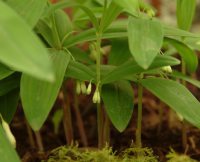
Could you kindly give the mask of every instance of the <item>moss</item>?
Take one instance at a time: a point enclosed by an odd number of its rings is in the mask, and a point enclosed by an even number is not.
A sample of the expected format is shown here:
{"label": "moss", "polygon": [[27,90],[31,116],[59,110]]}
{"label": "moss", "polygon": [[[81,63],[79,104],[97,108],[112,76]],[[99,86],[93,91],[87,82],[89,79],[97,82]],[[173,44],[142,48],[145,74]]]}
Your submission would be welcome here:
{"label": "moss", "polygon": [[58,148],[52,151],[49,156],[49,159],[42,162],[158,162],[157,158],[153,155],[153,151],[151,149],[147,148],[139,148],[141,149],[136,148],[132,148],[132,147],[127,149],[120,154],[119,155],[115,155],[117,154],[111,150],[113,149],[109,147],[105,147],[104,149],[100,150],[89,151],[89,150],[84,151],[80,151],[80,150],[77,145],[75,146],[67,146],[69,147],[63,146]]}
{"label": "moss", "polygon": [[185,155],[180,155],[176,153],[172,148],[170,152],[171,153],[169,153],[165,156],[169,159],[168,160],[167,162],[198,162],[195,160],[190,158],[189,156]]}

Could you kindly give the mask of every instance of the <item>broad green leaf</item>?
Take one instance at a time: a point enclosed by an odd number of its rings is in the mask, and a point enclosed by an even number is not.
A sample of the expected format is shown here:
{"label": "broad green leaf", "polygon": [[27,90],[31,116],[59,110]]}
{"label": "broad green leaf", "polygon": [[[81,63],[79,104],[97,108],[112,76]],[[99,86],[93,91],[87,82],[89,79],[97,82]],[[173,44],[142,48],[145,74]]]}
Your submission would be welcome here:
{"label": "broad green leaf", "polygon": [[[141,67],[132,59],[133,60],[129,60],[123,64],[115,68],[108,73],[102,78],[101,83],[104,84],[119,80],[120,79],[122,80],[128,77],[133,75],[138,74],[145,72],[147,72],[147,70],[146,70]],[[161,67],[170,65],[171,66],[180,64],[180,61],[172,57],[168,56],[157,56],[156,58],[151,65],[148,70],[152,70],[154,69],[161,68]]]}
{"label": "broad green leaf", "polygon": [[[97,40],[96,39],[96,32],[94,28],[87,30],[83,32],[81,32],[76,35],[74,35],[70,37],[64,41],[63,46],[67,47],[68,48],[84,42],[91,41]],[[127,37],[127,34],[126,29],[122,28],[118,29],[114,28],[115,29],[109,29],[104,32],[102,36],[102,40],[103,39],[118,38]]]}
{"label": "broad green leaf", "polygon": [[20,162],[20,160],[16,152],[13,148],[8,140],[4,131],[0,123],[0,144],[1,142],[0,149],[0,161],[3,162]]}
{"label": "broad green leaf", "polygon": [[68,7],[68,8],[70,7],[81,8],[89,17],[93,25],[97,30],[99,26],[99,24],[97,18],[95,16],[91,10],[91,9],[86,6],[76,3],[76,2],[74,3],[66,1],[62,1],[60,2],[59,2],[55,4],[51,5],[49,10],[48,13],[49,14],[53,13],[55,10],[59,9],[63,9]]}
{"label": "broad green leaf", "polygon": [[61,42],[66,38],[68,34],[72,32],[72,24],[69,17],[68,16],[63,10],[56,10],[54,14],[55,25],[57,32],[58,35]]}
{"label": "broad green leaf", "polygon": [[128,43],[127,39],[115,39],[117,40],[112,40],[111,45],[111,52],[109,54],[108,59],[108,63],[111,65],[120,65],[126,61],[132,56],[128,47]]}
{"label": "broad green leaf", "polygon": [[70,55],[65,52],[61,51],[59,52],[55,52],[51,54],[51,58],[53,63],[54,70],[56,75],[56,81],[52,83],[36,79],[25,74],[22,75],[21,81],[21,85],[20,89],[22,104],[24,109],[25,115],[32,128],[35,130],[39,130],[43,124],[47,117],[54,103],[59,92],[60,87],[62,86],[63,78],[70,59]]}
{"label": "broad green leaf", "polygon": [[151,64],[157,55],[160,51],[162,44],[164,36],[163,34],[163,30],[162,26],[159,21],[155,20],[147,19],[143,19],[129,18],[128,30],[128,34],[129,46],[131,53],[135,59],[138,64],[145,69],[147,69]]}
{"label": "broad green leaf", "polygon": [[49,25],[45,20],[39,20],[36,26],[37,31],[44,39],[51,47],[55,47],[55,41],[54,43],[53,33],[50,26]]}
{"label": "broad green leaf", "polygon": [[198,57],[197,55],[192,49],[182,42],[177,40],[166,38],[168,39],[164,39],[167,41],[173,46],[174,46],[183,59],[186,64],[186,67],[187,69],[190,73],[195,72],[198,66]]}
{"label": "broad green leaf", "polygon": [[0,80],[1,80],[7,77],[13,73],[15,72],[9,69],[9,68],[4,65],[0,63]]}
{"label": "broad green leaf", "polygon": [[[113,22],[103,34],[102,37],[103,39],[120,38],[127,38],[128,36],[127,29],[128,21],[124,20],[118,20],[114,22]],[[92,28],[87,30],[78,33],[78,34],[68,37],[69,38],[64,41],[64,46],[68,48],[87,41],[92,41],[96,40],[96,32],[94,28]],[[175,38],[180,39],[180,37],[185,37],[190,38],[188,37],[200,39],[200,35],[195,33],[193,33],[186,31],[173,27],[168,26],[166,25],[162,25],[164,30],[164,36],[167,37],[173,37],[175,40]]]}
{"label": "broad green leaf", "polygon": [[54,77],[51,67],[51,63],[48,56],[48,51],[44,47],[38,37],[32,32],[30,27],[26,24],[18,14],[0,0],[0,11],[4,14],[0,14],[0,36],[1,34],[0,41],[0,61],[4,64],[8,66],[17,71],[23,72],[37,78],[46,80],[53,81]]}
{"label": "broad green leaf", "polygon": [[10,91],[18,87],[19,87],[20,81],[20,75],[18,74],[13,74],[9,76],[8,77],[3,79],[4,80],[0,80],[0,96],[2,96],[9,92]]}
{"label": "broad green leaf", "polygon": [[85,51],[83,49],[76,47],[72,47],[74,48],[70,48],[69,50],[72,55],[77,62],[80,62],[88,64],[95,64],[95,62],[91,59],[89,54]]}
{"label": "broad green leaf", "polygon": [[199,88],[200,88],[200,81],[198,80],[193,79],[193,78],[183,74],[177,71],[173,71],[173,72],[170,76],[180,79],[184,80],[190,83]]}
{"label": "broad green leaf", "polygon": [[195,126],[199,128],[200,128],[200,102],[193,96],[189,90],[179,83],[175,81],[165,79],[155,78],[148,78],[150,79],[145,79],[141,81],[141,84],[147,89],[164,102],[168,105],[175,111],[181,115],[186,120]]}
{"label": "broad green leaf", "polygon": [[113,22],[113,19],[114,21],[121,12],[122,10],[122,8],[117,5],[112,1],[111,3],[106,10],[103,18],[102,25],[102,31],[105,31],[109,25]]}
{"label": "broad green leaf", "polygon": [[47,0],[7,0],[6,3],[18,13],[32,28],[34,27],[41,16],[47,3]]}
{"label": "broad green leaf", "polygon": [[184,30],[189,30],[192,24],[193,19],[195,12],[196,4],[196,0],[177,0],[177,10],[176,15],[177,13],[177,19],[178,27]]}
{"label": "broad green leaf", "polygon": [[193,33],[186,31],[173,27],[165,25],[163,25],[164,29],[164,33],[165,37],[172,37],[170,36],[177,37],[182,37],[191,38],[189,37],[194,38],[200,38],[200,35],[197,33]]}
{"label": "broad green leaf", "polygon": [[80,80],[87,81],[94,80],[95,76],[96,78],[96,73],[92,71],[89,67],[81,63],[74,61],[71,60],[69,64],[68,68],[66,72],[65,77],[68,77]]}
{"label": "broad green leaf", "polygon": [[17,89],[19,88],[15,89],[2,96],[0,96],[0,113],[3,117],[6,122],[10,123],[14,115],[14,114],[16,111],[18,105],[19,97],[19,89]]}
{"label": "broad green leaf", "polygon": [[139,10],[139,1],[137,0],[113,0],[113,2],[114,2],[121,7],[127,12],[133,15],[137,15]]}
{"label": "broad green leaf", "polygon": [[127,126],[132,116],[133,108],[133,91],[131,86],[129,82],[125,81],[119,81],[113,84],[103,85],[101,94],[105,107],[107,113],[111,121],[118,131],[122,132]]}

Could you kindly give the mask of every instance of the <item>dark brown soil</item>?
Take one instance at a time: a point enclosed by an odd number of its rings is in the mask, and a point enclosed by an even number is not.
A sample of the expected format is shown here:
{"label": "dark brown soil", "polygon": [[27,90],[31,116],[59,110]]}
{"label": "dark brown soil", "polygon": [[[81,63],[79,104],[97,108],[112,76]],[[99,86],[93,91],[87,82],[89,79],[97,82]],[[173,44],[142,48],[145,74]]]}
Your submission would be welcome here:
{"label": "dark brown soil", "polygon": [[[200,160],[200,130],[193,127],[188,124],[188,130],[187,128],[188,138],[188,146],[186,150],[182,148],[181,139],[181,123],[165,104],[161,103],[158,99],[152,96],[149,92],[145,92],[143,103],[143,125],[142,136],[143,146],[152,148],[154,152],[159,158],[161,162],[165,162],[166,160],[165,156],[171,148],[180,153],[185,153],[195,159]],[[12,122],[12,130],[17,140],[17,150],[23,162],[39,162],[43,159],[47,158],[49,151],[59,146],[67,144],[66,143],[63,126],[61,122],[59,132],[56,136],[51,119],[52,115],[57,108],[60,107],[60,101],[58,100],[55,107],[52,111],[49,117],[42,128],[40,132],[42,137],[45,151],[43,152],[38,151],[38,146],[31,147],[30,141],[28,136],[26,122],[21,108],[19,108]],[[80,108],[88,141],[88,147],[97,147],[97,135],[96,114],[96,110],[95,105],[91,104],[90,99],[80,96]],[[115,128],[111,126],[111,140],[110,144],[113,148],[115,150],[119,152],[131,146],[134,141],[135,137],[135,129],[137,117],[137,109],[135,108],[131,122],[127,128],[123,133],[119,133]],[[83,146],[78,129],[75,115],[74,110],[72,105],[72,116],[74,140],[78,142],[80,147],[84,147]],[[193,87],[190,87],[197,97],[199,97],[199,90]],[[163,109],[163,115],[162,120],[160,123],[159,113],[159,109]],[[71,81],[70,85],[69,92],[71,89]],[[73,105],[73,100],[70,104]]]}

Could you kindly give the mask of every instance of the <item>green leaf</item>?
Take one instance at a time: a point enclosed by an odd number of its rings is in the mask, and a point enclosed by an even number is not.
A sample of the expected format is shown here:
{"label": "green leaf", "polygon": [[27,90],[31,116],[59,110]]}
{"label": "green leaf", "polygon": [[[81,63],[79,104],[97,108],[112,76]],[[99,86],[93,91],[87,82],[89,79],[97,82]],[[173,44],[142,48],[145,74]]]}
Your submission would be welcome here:
{"label": "green leaf", "polygon": [[132,56],[128,47],[128,43],[127,39],[115,39],[117,40],[112,40],[111,47],[111,52],[109,54],[108,63],[111,65],[120,65],[126,61]]}
{"label": "green leaf", "polygon": [[69,64],[68,68],[66,72],[65,77],[68,77],[84,81],[87,81],[94,80],[95,76],[96,78],[96,73],[92,71],[89,67],[81,63],[74,61],[71,60]]}
{"label": "green leaf", "polygon": [[13,74],[6,78],[2,80],[0,80],[0,96],[2,96],[14,89],[18,87],[19,87],[20,81],[20,75],[15,73],[16,74]]}
{"label": "green leaf", "polygon": [[135,59],[138,64],[145,69],[147,69],[151,64],[157,55],[160,51],[162,44],[164,36],[163,34],[163,30],[162,26],[158,20],[143,19],[129,18],[128,30],[128,34],[129,46],[131,53]]}
{"label": "green leaf", "polygon": [[30,0],[7,0],[6,3],[18,13],[32,28],[34,27],[41,16],[47,3],[47,0]]}
{"label": "green leaf", "polygon": [[21,96],[22,104],[24,109],[25,115],[32,128],[35,130],[39,130],[41,126],[42,126],[48,115],[54,103],[59,92],[60,87],[62,86],[63,78],[70,59],[70,55],[67,53],[63,51],[57,52],[55,51],[51,56],[52,61],[54,66],[53,65],[56,76],[56,80],[52,83],[44,81],[39,80],[24,74],[22,75],[21,82]]}
{"label": "green leaf", "polygon": [[150,79],[145,79],[141,81],[142,85],[168,105],[175,111],[181,115],[185,119],[192,124],[197,127],[200,128],[200,104],[198,100],[191,94],[189,90],[179,83],[175,81],[165,79],[155,78],[148,78]]}
{"label": "green leaf", "polygon": [[127,12],[133,15],[137,15],[139,10],[139,4],[138,0],[113,0],[113,2],[114,2],[121,7]]}
{"label": "green leaf", "polygon": [[190,73],[195,72],[198,67],[198,57],[194,51],[188,46],[182,42],[177,40],[166,38],[165,40],[171,44],[173,46],[174,46],[183,59],[186,64],[186,67],[187,69]]}
{"label": "green leaf", "polygon": [[0,15],[0,36],[1,34],[0,41],[0,61],[4,64],[8,66],[17,71],[23,72],[37,78],[46,80],[53,81],[54,77],[51,67],[50,61],[48,57],[48,53],[39,39],[31,30],[31,28],[23,21],[21,17],[0,0],[0,10],[3,14]]}
{"label": "green leaf", "polygon": [[106,10],[102,22],[103,20],[102,25],[102,31],[105,31],[109,25],[113,22],[113,19],[114,21],[121,12],[122,10],[122,8],[117,5],[112,1],[111,3]]}
{"label": "green leaf", "polygon": [[[121,38],[127,38],[128,36],[127,29],[128,21],[126,20],[118,20],[114,22],[110,25],[103,34],[102,37],[102,39]],[[96,40],[96,32],[94,28],[90,28],[92,29],[85,30],[77,34],[70,37],[64,41],[64,46],[68,48],[87,41],[92,41]],[[195,33],[193,33],[186,31],[173,27],[165,25],[162,24],[164,31],[164,36],[167,37],[173,37],[175,40],[175,38],[180,39],[180,37],[195,38],[200,39],[200,35]]]}
{"label": "green leaf", "polygon": [[49,10],[48,14],[50,14],[56,10],[59,9],[68,8],[66,7],[70,8],[68,7],[74,7],[81,8],[89,17],[93,25],[97,30],[99,26],[99,24],[97,19],[91,10],[86,6],[76,3],[74,3],[66,1],[62,1],[57,3],[53,5],[52,4]]}
{"label": "green leaf", "polygon": [[196,33],[193,33],[186,31],[173,27],[167,25],[163,25],[164,29],[164,35],[167,37],[172,37],[170,36],[177,37],[182,37],[191,38],[189,37],[194,38],[200,38],[200,35]]}
{"label": "green leaf", "polygon": [[[141,67],[132,59],[133,60],[128,60],[128,61],[121,65],[116,68],[115,68],[108,73],[102,78],[101,83],[104,84],[112,82],[120,79],[121,80],[125,79],[126,78],[131,75],[139,74],[145,72],[147,72],[147,70],[146,70]],[[180,62],[180,61],[170,56],[157,56],[156,58],[151,65],[148,70],[151,70],[165,66],[171,65],[170,66],[176,65],[181,63]]]}
{"label": "green leaf", "polygon": [[6,122],[10,123],[14,115],[14,114],[16,111],[18,105],[19,97],[19,89],[17,89],[19,88],[15,89],[9,92],[3,96],[0,96],[0,113],[3,117],[3,118]]}
{"label": "green leaf", "polygon": [[49,45],[49,46],[54,47],[55,47],[55,41],[54,43],[53,33],[50,26],[49,25],[45,20],[39,20],[36,26],[37,31],[44,39]]}
{"label": "green leaf", "polygon": [[131,86],[129,82],[125,81],[119,81],[115,83],[107,85],[103,85],[101,94],[105,107],[107,113],[114,126],[121,132],[126,128],[131,118],[133,110],[133,91]]}
{"label": "green leaf", "polygon": [[13,148],[8,140],[4,131],[0,123],[0,144],[1,142],[0,149],[0,161],[3,162],[20,162],[20,160],[16,152]]}
{"label": "green leaf", "polygon": [[190,83],[199,88],[200,88],[200,81],[193,79],[193,78],[183,74],[177,71],[173,71],[173,72],[170,76],[180,79],[184,80]]}
{"label": "green leaf", "polygon": [[[70,37],[64,41],[64,46],[68,48],[84,42],[91,41],[97,40],[96,39],[96,32],[94,28],[87,30],[83,32],[79,33],[76,35]],[[118,38],[127,37],[127,34],[126,29],[122,28],[124,29],[119,28],[121,29],[111,28],[113,29],[108,29],[103,33],[102,38],[103,39]]]}
{"label": "green leaf", "polygon": [[177,19],[178,27],[184,30],[189,30],[192,24],[193,19],[195,12],[196,4],[196,0],[177,0],[177,10],[176,15],[177,13]]}
{"label": "green leaf", "polygon": [[9,69],[9,68],[4,65],[0,63],[0,80],[1,80],[7,77],[13,73],[15,72]]}
{"label": "green leaf", "polygon": [[91,59],[89,54],[85,51],[82,49],[78,47],[72,47],[74,48],[70,48],[69,50],[72,55],[77,62],[80,62],[88,64],[95,64],[95,62]]}
{"label": "green leaf", "polygon": [[63,39],[65,39],[68,34],[72,32],[72,24],[70,19],[66,13],[62,10],[56,10],[54,14],[55,26],[56,29],[60,40],[62,43]]}

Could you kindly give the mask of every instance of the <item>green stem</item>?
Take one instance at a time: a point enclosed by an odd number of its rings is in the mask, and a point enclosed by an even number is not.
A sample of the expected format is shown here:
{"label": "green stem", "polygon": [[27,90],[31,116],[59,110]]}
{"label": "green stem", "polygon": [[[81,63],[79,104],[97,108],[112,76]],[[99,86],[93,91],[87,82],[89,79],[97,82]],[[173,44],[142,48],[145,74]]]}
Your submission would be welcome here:
{"label": "green stem", "polygon": [[[101,74],[100,73],[101,57],[101,50],[100,52],[101,46],[101,32],[98,32],[96,33],[97,37],[97,41],[96,50],[97,54],[96,63],[96,73],[97,81],[97,85],[96,85],[98,89],[100,94],[101,94],[101,90],[100,81],[101,77],[100,76]],[[101,148],[103,147],[103,113],[102,108],[100,104],[101,103],[97,103],[97,115],[98,131],[98,147]]]}
{"label": "green stem", "polygon": [[[103,25],[104,19],[106,15],[105,16],[107,5],[107,0],[104,0],[104,8],[103,15],[100,21],[99,27],[96,32],[96,55],[97,53],[96,62],[96,77],[97,83],[96,85],[99,91],[99,94],[101,94],[101,87],[100,83],[101,77],[101,73],[100,69],[101,63],[101,45],[103,30]],[[104,119],[104,116],[102,108],[100,103],[97,103],[97,115],[98,131],[98,147],[101,148],[103,147],[103,142],[104,144],[103,138],[104,134],[103,136]]]}
{"label": "green stem", "polygon": [[[186,123],[183,119],[182,128],[182,146],[185,150],[187,147],[187,128]],[[184,60],[182,58],[182,63],[181,68],[182,74],[186,75],[186,65]],[[184,80],[182,80],[182,86],[183,84],[186,88],[186,81]]]}
{"label": "green stem", "polygon": [[143,87],[139,82],[138,87],[138,115],[137,122],[136,137],[136,146],[139,148],[143,147],[142,146],[141,134],[142,130],[142,105],[143,91]]}

